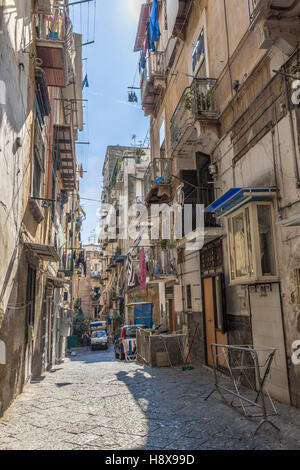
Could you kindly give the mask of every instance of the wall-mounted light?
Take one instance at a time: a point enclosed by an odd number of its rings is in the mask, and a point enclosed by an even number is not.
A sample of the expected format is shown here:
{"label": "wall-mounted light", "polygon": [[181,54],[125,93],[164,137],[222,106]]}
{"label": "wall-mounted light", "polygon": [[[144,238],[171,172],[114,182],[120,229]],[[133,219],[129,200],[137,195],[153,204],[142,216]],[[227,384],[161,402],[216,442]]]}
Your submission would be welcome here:
{"label": "wall-mounted light", "polygon": [[209,165],[208,168],[209,172],[211,176],[215,176],[217,173],[217,168],[216,164],[213,163]]}

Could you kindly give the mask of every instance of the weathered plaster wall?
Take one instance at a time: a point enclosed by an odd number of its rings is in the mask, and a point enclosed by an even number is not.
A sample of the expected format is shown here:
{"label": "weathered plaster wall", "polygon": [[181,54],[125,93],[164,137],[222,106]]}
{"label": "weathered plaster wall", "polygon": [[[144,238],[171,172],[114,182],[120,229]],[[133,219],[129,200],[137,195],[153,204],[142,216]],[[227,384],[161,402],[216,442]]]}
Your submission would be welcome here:
{"label": "weathered plaster wall", "polygon": [[20,251],[20,232],[23,213],[23,193],[27,180],[28,163],[31,147],[31,134],[32,114],[30,104],[30,97],[29,84],[31,62],[29,53],[23,52],[30,42],[31,34],[31,0],[3,1],[3,15],[2,27],[3,31],[0,35],[0,87],[1,91],[0,108],[0,252],[1,259],[0,274],[0,329],[0,339],[5,350],[5,364],[0,364],[0,414],[7,407],[15,395],[21,391],[24,378],[25,318],[26,311],[25,304],[25,296],[27,271],[27,262],[26,255]]}

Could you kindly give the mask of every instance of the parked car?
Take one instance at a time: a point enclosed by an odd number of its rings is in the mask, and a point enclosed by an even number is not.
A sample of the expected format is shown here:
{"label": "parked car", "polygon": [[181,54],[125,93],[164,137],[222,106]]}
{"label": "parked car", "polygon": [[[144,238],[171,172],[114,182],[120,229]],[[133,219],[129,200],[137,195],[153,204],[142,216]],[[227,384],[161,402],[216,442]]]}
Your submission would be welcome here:
{"label": "parked car", "polygon": [[124,350],[123,341],[125,339],[136,338],[136,332],[138,327],[147,328],[147,326],[141,325],[126,325],[122,327],[121,327],[117,334],[115,335],[114,344],[114,348],[115,358],[119,358],[123,360],[125,359],[125,354]]}
{"label": "parked car", "polygon": [[107,333],[105,329],[102,330],[96,330],[91,332],[91,349],[94,350],[100,348],[108,349],[108,338]]}

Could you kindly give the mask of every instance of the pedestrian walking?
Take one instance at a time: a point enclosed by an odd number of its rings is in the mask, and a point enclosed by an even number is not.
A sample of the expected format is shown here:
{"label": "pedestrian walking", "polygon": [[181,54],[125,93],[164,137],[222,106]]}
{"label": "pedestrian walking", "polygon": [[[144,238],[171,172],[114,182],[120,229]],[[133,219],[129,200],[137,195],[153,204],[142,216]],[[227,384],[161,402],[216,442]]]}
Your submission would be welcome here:
{"label": "pedestrian walking", "polygon": [[87,332],[85,332],[82,336],[82,342],[83,346],[86,348],[86,352],[89,348],[89,345],[90,341],[89,336]]}

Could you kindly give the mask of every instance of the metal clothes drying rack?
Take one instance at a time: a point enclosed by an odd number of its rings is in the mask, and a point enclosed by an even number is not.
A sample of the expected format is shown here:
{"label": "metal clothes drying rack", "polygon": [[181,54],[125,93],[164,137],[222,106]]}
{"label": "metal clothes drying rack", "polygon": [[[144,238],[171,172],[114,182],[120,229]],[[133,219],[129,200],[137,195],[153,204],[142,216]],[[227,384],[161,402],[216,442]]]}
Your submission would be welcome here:
{"label": "metal clothes drying rack", "polygon": [[[125,342],[124,346],[125,360],[128,362],[135,361],[136,359],[136,347],[135,340],[131,339],[126,339]],[[128,345],[125,343],[128,342]],[[133,347],[134,344],[134,349]]]}
{"label": "metal clothes drying rack", "polygon": [[[225,397],[223,392],[230,393],[233,397],[229,404],[234,408],[242,408],[244,415],[248,418],[253,418],[260,417],[262,418],[257,427],[254,434],[256,434],[263,424],[268,423],[278,431],[281,431],[273,422],[269,420],[269,417],[279,415],[268,392],[265,388],[267,378],[275,355],[276,349],[267,347],[255,348],[248,346],[228,345],[211,343],[211,348],[215,381],[215,387],[204,400],[207,400],[214,392],[218,392],[224,401],[228,404],[228,400]],[[217,372],[218,360],[223,362],[227,367],[233,388],[233,390],[221,384]],[[248,382],[255,395],[253,399],[248,397],[242,393],[242,379]],[[254,380],[257,386],[253,386],[246,373],[252,370],[255,374]],[[255,408],[259,410],[258,414],[249,413],[249,408]],[[267,410],[266,401],[267,397],[271,405],[272,412]],[[259,354],[265,356],[263,363],[259,364]],[[234,402],[237,398],[241,404],[235,406]]]}

